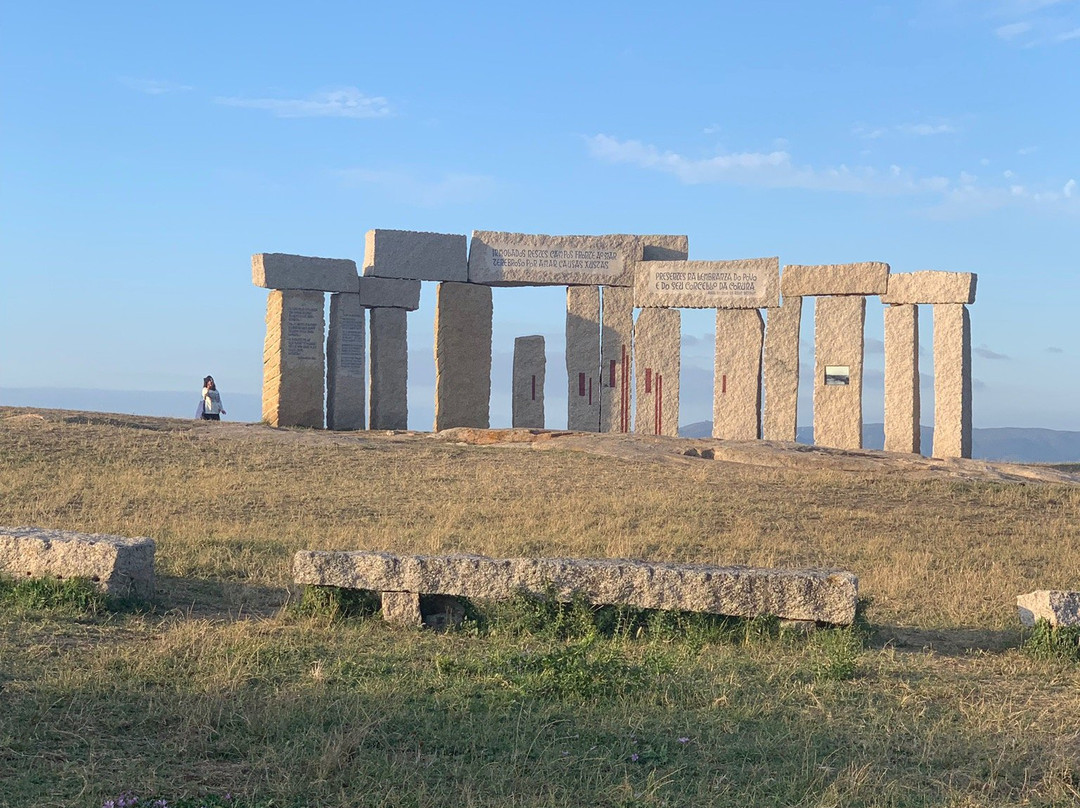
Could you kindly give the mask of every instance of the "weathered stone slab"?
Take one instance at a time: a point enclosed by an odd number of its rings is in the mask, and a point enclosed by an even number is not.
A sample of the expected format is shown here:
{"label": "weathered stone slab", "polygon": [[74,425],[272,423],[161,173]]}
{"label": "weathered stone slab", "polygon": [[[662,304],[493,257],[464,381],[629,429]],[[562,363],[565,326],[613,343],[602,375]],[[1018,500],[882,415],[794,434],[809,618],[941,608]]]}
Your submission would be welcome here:
{"label": "weathered stone slab", "polygon": [[294,426],[322,428],[324,412],[325,358],[325,294],[316,291],[272,290],[268,295],[263,364],[262,418],[272,426]]}
{"label": "weathered stone slab", "polygon": [[407,311],[400,308],[374,308],[369,310],[370,330],[370,377],[369,394],[370,428],[384,430],[404,430],[408,428],[407,382],[408,376]]}
{"label": "weathered stone slab", "polygon": [[0,527],[0,573],[13,577],[58,578],[86,578],[107,594],[120,597],[132,596],[151,599],[155,591],[154,559],[156,542],[149,538],[131,538],[102,534],[90,534],[33,527]]}
{"label": "weathered stone slab", "polygon": [[859,449],[862,444],[862,387],[864,344],[865,296],[840,297],[819,297],[816,302],[815,323],[814,441],[816,445],[844,449]]}
{"label": "weathered stone slab", "polygon": [[936,304],[933,308],[934,332],[934,378],[935,404],[933,456],[937,458],[961,457],[970,459],[972,444],[972,396],[970,319],[967,307],[961,304]]}
{"label": "weathered stone slab", "polygon": [[887,291],[880,296],[884,304],[972,304],[975,300],[977,275],[973,273],[966,273],[935,271],[916,271],[918,272],[889,274]]}
{"label": "weathered stone slab", "polygon": [[745,309],[779,306],[780,281],[778,257],[721,261],[639,261],[635,267],[634,302],[635,307]]}
{"label": "weathered stone slab", "polygon": [[802,304],[802,297],[785,297],[781,307],[768,309],[764,345],[764,362],[763,375],[764,396],[763,437],[767,440],[795,442],[797,433],[798,395],[800,363],[800,339]]}
{"label": "weathered stone slab", "polygon": [[437,290],[435,322],[435,342],[436,388],[434,429],[438,431],[454,427],[469,427],[485,429],[489,427],[492,330],[492,292],[489,287],[463,283],[441,283]]}
{"label": "weathered stone slab", "polygon": [[546,366],[545,339],[542,335],[521,336],[515,339],[513,362],[512,406],[512,426],[516,428],[534,428],[541,429],[545,427],[544,394]]}
{"label": "weathered stone slab", "polygon": [[576,235],[558,236],[485,231],[473,231],[469,254],[469,282],[494,286],[537,285],[633,286],[633,264],[640,260],[677,260],[687,258],[687,236],[647,236],[616,234],[591,236]]}
{"label": "weathered stone slab", "polygon": [[418,309],[421,286],[421,282],[416,280],[402,280],[378,277],[365,277],[358,278],[359,299],[362,306],[370,308],[381,308],[386,307],[399,308],[411,311]]}
{"label": "weathered stone slab", "polygon": [[854,574],[841,570],[728,567],[612,559],[494,559],[477,556],[403,556],[372,552],[299,551],[294,557],[293,572],[297,584],[423,594],[439,594],[490,600],[508,599],[524,593],[571,601],[581,596],[598,605],[620,604],[641,608],[710,613],[749,618],[767,615],[783,618],[846,625],[854,620],[859,581]]}
{"label": "weathered stone slab", "polygon": [[918,454],[921,450],[919,349],[918,328],[918,307],[914,305],[889,305],[884,310],[884,341],[885,351],[884,450]]}
{"label": "weathered stone slab", "polygon": [[252,256],[252,278],[254,285],[265,288],[281,290],[300,290],[330,292],[356,292],[358,280],[356,262],[350,259],[334,259],[272,253],[268,254],[256,254]]}
{"label": "weathered stone slab", "polygon": [[468,279],[467,260],[467,240],[465,235],[395,230],[376,229],[367,231],[365,239],[365,252],[362,275],[367,276],[424,281],[440,281],[464,282]]}
{"label": "weathered stone slab", "polygon": [[600,288],[595,286],[569,286],[567,290],[567,308],[565,338],[565,358],[568,382],[568,411],[567,428],[574,431],[599,432],[600,416]]}
{"label": "weathered stone slab", "polygon": [[603,287],[601,301],[602,315],[601,324],[600,409],[600,431],[626,433],[631,430],[632,410],[632,398],[633,290],[628,287]]}
{"label": "weathered stone slab", "polygon": [[635,399],[636,405],[634,429],[635,433],[674,436],[678,435],[680,371],[681,367],[681,315],[677,309],[663,309],[649,308],[640,310],[634,330]]}
{"label": "weathered stone slab", "polygon": [[1046,620],[1051,626],[1080,626],[1080,591],[1038,590],[1017,597],[1017,605],[1021,624],[1033,628],[1038,620]]}
{"label": "weathered stone slab", "polygon": [[793,296],[821,296],[885,294],[889,280],[889,264],[881,262],[857,263],[833,265],[786,265],[781,280],[781,291],[784,297]]}
{"label": "weathered stone slab", "polygon": [[717,310],[716,317],[714,368],[713,437],[732,440],[756,440],[760,437],[761,417],[761,377],[764,322],[759,310]]}
{"label": "weathered stone slab", "polygon": [[327,341],[327,391],[326,414],[327,427],[332,430],[365,430],[367,389],[366,368],[366,318],[359,294],[337,293],[330,297],[330,320]]}

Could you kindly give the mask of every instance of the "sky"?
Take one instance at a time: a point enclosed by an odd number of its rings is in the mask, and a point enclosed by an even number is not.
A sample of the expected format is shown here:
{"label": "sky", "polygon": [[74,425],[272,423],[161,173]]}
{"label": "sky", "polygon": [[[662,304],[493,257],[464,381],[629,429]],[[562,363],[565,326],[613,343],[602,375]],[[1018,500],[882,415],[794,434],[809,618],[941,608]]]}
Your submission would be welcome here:
{"label": "sky", "polygon": [[[203,375],[213,374],[235,418],[257,420],[267,291],[251,284],[250,255],[277,252],[362,260],[365,231],[378,228],[470,234],[473,229],[555,234],[660,233],[688,235],[691,259],[716,260],[779,255],[781,265],[886,261],[895,273],[928,269],[978,273],[978,298],[971,308],[975,427],[1020,426],[1080,430],[1080,148],[1080,0],[915,0],[906,3],[832,2],[543,3],[150,3],[3,3],[0,57],[0,404],[30,404],[31,390],[60,389],[77,408],[81,389],[128,391],[136,409],[141,391],[189,393],[177,415],[193,412]],[[510,358],[515,335],[544,334],[548,347],[547,425],[565,426],[564,289],[495,290],[492,425],[509,426]],[[711,418],[713,314],[683,310],[682,424]],[[420,310],[409,315],[410,427],[430,430],[434,379],[432,332],[434,286],[425,283]],[[882,420],[882,306],[872,297],[867,304],[865,418]],[[924,424],[932,424],[932,312],[921,313]],[[803,369],[811,369],[814,309],[808,300],[803,319]],[[809,385],[804,383],[800,423],[810,423]]]}

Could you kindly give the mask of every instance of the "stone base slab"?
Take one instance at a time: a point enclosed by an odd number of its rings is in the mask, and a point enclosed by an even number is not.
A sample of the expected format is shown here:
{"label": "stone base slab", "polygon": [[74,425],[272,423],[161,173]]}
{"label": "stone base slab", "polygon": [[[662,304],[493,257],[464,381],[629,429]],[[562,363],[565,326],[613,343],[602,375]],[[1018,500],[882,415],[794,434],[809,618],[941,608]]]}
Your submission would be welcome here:
{"label": "stone base slab", "polygon": [[151,538],[131,538],[102,534],[91,534],[31,527],[0,527],[0,573],[15,577],[58,578],[86,578],[110,596],[152,598],[155,591],[154,565],[155,543]]}
{"label": "stone base slab", "polygon": [[1017,597],[1017,604],[1020,621],[1024,626],[1033,627],[1039,619],[1044,619],[1053,626],[1080,626],[1080,591],[1037,590]]}
{"label": "stone base slab", "polygon": [[[746,618],[769,615],[791,620],[810,620],[846,626],[854,621],[858,589],[857,576],[840,570],[731,567],[604,559],[495,559],[478,556],[404,556],[374,552],[298,551],[293,560],[294,581],[299,584],[371,590],[386,593],[440,594],[479,599],[507,599],[523,593],[569,601],[583,596],[596,605],[626,605],[641,608],[711,613]],[[401,610],[409,623],[416,624],[411,598]],[[390,598],[392,605],[403,599],[395,595]]]}

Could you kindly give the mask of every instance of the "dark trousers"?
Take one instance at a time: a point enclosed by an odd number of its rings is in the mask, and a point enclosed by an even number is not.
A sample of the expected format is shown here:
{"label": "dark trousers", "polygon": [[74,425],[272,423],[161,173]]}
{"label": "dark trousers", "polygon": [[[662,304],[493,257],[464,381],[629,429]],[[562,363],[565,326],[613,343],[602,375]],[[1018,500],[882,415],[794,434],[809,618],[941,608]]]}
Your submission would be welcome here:
{"label": "dark trousers", "polygon": [[211,414],[205,413],[202,415],[202,419],[205,420],[220,421],[220,414]]}

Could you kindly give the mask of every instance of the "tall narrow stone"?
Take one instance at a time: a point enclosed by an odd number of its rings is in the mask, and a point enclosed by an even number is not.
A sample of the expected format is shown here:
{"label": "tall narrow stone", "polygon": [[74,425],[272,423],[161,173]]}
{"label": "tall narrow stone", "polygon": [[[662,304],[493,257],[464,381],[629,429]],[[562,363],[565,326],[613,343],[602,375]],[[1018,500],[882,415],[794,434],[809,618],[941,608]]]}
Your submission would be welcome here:
{"label": "tall narrow stone", "polygon": [[408,429],[407,383],[408,375],[407,310],[399,308],[374,308],[369,311],[370,327],[370,385],[369,389],[370,429],[403,430]]}
{"label": "tall narrow stone", "polygon": [[865,296],[820,296],[816,301],[815,328],[814,437],[815,445],[846,449],[857,449],[862,447],[862,387],[864,344]]}
{"label": "tall narrow stone", "polygon": [[516,428],[545,428],[544,404],[544,388],[546,368],[545,341],[543,335],[516,337],[514,346],[512,396],[512,426]]}
{"label": "tall narrow stone", "polygon": [[334,430],[360,430],[365,428],[366,398],[367,393],[366,366],[365,310],[360,304],[359,294],[339,293],[330,296],[330,320],[327,341],[327,397],[326,412],[327,428]]}
{"label": "tall narrow stone", "polygon": [[781,307],[768,309],[764,345],[764,398],[763,437],[767,440],[795,442],[797,433],[798,394],[800,362],[800,338],[802,303],[802,297],[785,297]]}
{"label": "tall narrow stone", "polygon": [[757,309],[719,309],[716,315],[713,418],[713,437],[734,440],[755,440],[760,437],[761,415],[761,377],[764,324],[761,314]]}
{"label": "tall narrow stone", "polygon": [[886,306],[884,310],[885,386],[884,417],[884,450],[918,454],[921,449],[920,420],[920,389],[918,323],[918,306],[905,304]]}
{"label": "tall narrow stone", "polygon": [[601,362],[600,367],[600,432],[630,432],[632,415],[631,403],[633,320],[633,291],[626,287],[603,287],[602,294]]}
{"label": "tall narrow stone", "polygon": [[972,439],[972,394],[970,318],[967,306],[960,304],[938,304],[933,307],[934,333],[935,416],[934,423],[933,456],[938,458],[955,457],[971,457]]}
{"label": "tall narrow stone", "polygon": [[490,287],[464,283],[444,282],[437,287],[435,323],[435,343],[436,387],[434,427],[436,431],[454,427],[489,428],[492,333],[492,293]]}
{"label": "tall narrow stone", "polygon": [[634,360],[636,384],[636,409],[634,431],[641,434],[678,436],[681,317],[678,309],[641,309],[634,330]]}
{"label": "tall narrow stone", "polygon": [[263,366],[262,418],[272,426],[295,426],[322,428],[325,376],[324,336],[325,331],[324,294],[318,291],[272,290],[268,295]]}
{"label": "tall narrow stone", "polygon": [[567,291],[566,340],[565,356],[568,379],[568,409],[567,428],[575,431],[598,432],[600,424],[600,292],[598,286],[569,286]]}

